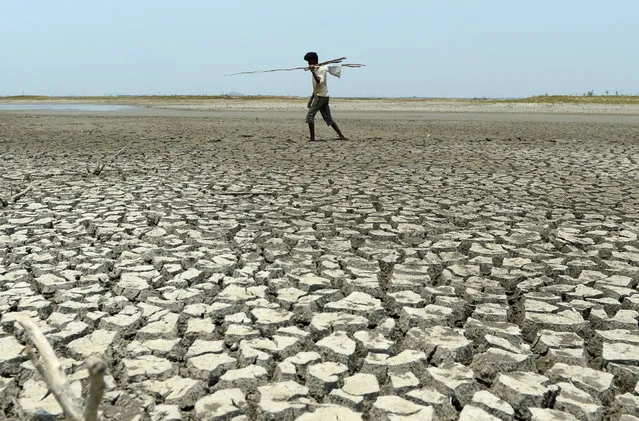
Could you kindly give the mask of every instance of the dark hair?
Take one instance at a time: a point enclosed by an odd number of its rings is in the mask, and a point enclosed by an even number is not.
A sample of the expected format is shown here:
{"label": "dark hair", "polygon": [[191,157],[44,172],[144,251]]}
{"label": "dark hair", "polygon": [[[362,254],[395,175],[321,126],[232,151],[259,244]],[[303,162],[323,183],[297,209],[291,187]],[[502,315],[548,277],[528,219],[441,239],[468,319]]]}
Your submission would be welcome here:
{"label": "dark hair", "polygon": [[318,54],[315,52],[309,52],[305,54],[304,59],[304,60],[308,62],[313,61],[317,62],[318,60]]}

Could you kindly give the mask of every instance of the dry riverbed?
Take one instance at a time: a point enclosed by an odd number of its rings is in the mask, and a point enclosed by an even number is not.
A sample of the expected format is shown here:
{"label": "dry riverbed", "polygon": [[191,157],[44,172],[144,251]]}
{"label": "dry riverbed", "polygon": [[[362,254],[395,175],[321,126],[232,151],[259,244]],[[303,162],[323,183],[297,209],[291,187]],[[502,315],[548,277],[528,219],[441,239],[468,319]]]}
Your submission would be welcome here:
{"label": "dry riverbed", "polygon": [[[86,393],[85,359],[96,353],[108,364],[107,388],[102,407],[106,419],[314,420],[597,419],[639,420],[639,120],[636,111],[553,114],[555,118],[481,116],[496,110],[430,110],[459,113],[456,118],[426,119],[420,110],[344,110],[334,113],[350,141],[336,141],[328,128],[317,125],[322,142],[308,143],[302,110],[240,109],[225,113],[165,115],[157,103],[145,114],[0,112],[0,195],[8,204],[0,207],[0,419],[61,417],[60,410],[24,353],[25,336],[13,319],[18,311],[33,317],[53,345],[78,396]],[[98,176],[88,173],[126,147]],[[602,120],[601,114],[625,115],[626,120]],[[13,202],[11,196],[32,188]]]}

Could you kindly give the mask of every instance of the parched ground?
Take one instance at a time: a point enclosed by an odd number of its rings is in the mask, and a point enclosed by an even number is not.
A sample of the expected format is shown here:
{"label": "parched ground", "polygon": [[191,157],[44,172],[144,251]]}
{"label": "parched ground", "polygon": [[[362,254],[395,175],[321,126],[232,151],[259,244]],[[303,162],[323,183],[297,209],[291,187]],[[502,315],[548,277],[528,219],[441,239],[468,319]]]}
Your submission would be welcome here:
{"label": "parched ground", "polygon": [[[332,140],[333,132],[317,125],[322,142],[308,143],[302,117],[261,118],[257,115],[189,117],[9,114],[0,114],[0,197],[9,203],[0,209],[0,419],[61,417],[59,408],[24,354],[25,337],[13,318],[20,311],[37,321],[61,358],[75,394],[86,392],[85,359],[96,352],[108,362],[107,389],[102,408],[106,419],[211,420],[386,420],[639,419],[639,124],[546,121],[448,120],[344,118],[339,122],[351,141]],[[126,147],[97,177],[88,173]],[[33,188],[12,204],[10,198],[29,186]]]}

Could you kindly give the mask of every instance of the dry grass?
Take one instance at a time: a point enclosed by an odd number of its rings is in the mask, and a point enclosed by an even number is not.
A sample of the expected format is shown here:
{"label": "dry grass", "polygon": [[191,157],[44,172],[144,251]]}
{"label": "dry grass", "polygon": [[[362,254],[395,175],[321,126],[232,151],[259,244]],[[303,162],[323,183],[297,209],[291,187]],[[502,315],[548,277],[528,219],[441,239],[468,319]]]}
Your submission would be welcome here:
{"label": "dry grass", "polygon": [[47,96],[33,95],[34,96],[28,95],[21,95],[17,96],[6,96],[0,97],[0,99],[5,100],[48,100],[52,98]]}

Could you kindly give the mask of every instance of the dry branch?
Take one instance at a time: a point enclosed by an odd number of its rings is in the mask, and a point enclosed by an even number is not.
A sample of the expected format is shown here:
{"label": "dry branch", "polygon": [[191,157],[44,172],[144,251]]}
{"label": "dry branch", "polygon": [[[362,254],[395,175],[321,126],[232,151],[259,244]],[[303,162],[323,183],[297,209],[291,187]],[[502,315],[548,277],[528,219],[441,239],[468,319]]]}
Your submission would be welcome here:
{"label": "dry branch", "polygon": [[[264,70],[251,71],[228,74],[224,76],[230,76],[246,74],[253,74],[274,72],[283,71],[306,70],[310,69],[307,65],[303,67],[283,68]],[[317,65],[323,65],[336,63],[340,63],[347,58],[345,57],[335,59],[331,60],[320,63]],[[364,67],[364,64],[342,64],[342,66],[347,67]]]}
{"label": "dry branch", "polygon": [[42,377],[60,405],[65,415],[69,420],[76,421],[83,421],[83,417],[76,409],[68,392],[67,380],[60,363],[50,345],[35,323],[31,319],[26,316],[20,314],[16,316],[16,320],[24,329],[39,352],[40,359],[30,349],[29,357],[35,367]]}
{"label": "dry branch", "polygon": [[19,192],[10,198],[9,201],[15,203],[29,192],[42,181],[35,181],[31,183],[25,188],[25,189]]}
{"label": "dry branch", "polygon": [[100,175],[103,169],[109,164],[114,161],[116,157],[120,155],[125,149],[133,143],[133,141],[131,141],[123,147],[114,155],[107,161],[103,164],[102,165],[98,164],[95,170],[92,171],[87,168],[87,172],[94,175]]}
{"label": "dry branch", "polygon": [[85,404],[84,415],[78,410],[73,402],[73,398],[69,392],[68,382],[61,365],[51,346],[36,324],[28,317],[22,314],[17,314],[14,319],[22,326],[39,353],[39,357],[27,346],[27,352],[32,363],[44,380],[61,407],[67,419],[74,421],[98,421],[98,410],[104,391],[104,374],[106,370],[106,364],[98,358],[92,358],[87,361],[89,376],[89,392]]}
{"label": "dry branch", "polygon": [[85,404],[84,415],[85,421],[97,421],[98,417],[98,409],[105,389],[104,376],[106,369],[106,364],[100,359],[93,357],[87,361],[89,376],[89,392]]}
{"label": "dry branch", "polygon": [[26,187],[26,188],[19,192],[11,196],[10,196],[8,200],[6,200],[0,197],[0,204],[3,208],[7,206],[11,203],[15,203],[23,197],[28,193],[35,187],[43,181],[35,181],[31,183]]}

